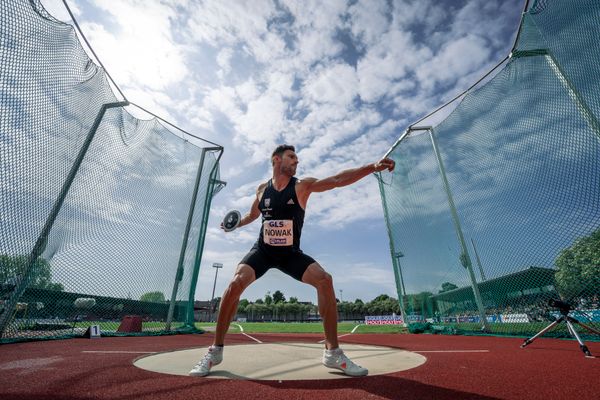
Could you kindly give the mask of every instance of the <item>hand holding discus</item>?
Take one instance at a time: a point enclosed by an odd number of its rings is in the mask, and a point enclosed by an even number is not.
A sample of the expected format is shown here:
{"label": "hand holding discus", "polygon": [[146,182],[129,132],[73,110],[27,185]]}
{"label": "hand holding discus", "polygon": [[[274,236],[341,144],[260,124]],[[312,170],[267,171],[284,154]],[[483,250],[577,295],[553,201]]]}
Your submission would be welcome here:
{"label": "hand holding discus", "polygon": [[226,214],[221,224],[221,228],[226,232],[229,232],[235,230],[239,225],[241,221],[241,216],[240,212],[236,210],[232,210]]}

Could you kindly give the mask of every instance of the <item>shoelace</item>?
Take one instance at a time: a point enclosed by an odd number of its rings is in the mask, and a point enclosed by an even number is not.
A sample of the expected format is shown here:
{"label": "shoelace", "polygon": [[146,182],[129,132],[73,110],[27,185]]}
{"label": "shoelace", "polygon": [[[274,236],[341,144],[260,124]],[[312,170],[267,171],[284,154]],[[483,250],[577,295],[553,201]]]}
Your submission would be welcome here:
{"label": "shoelace", "polygon": [[208,353],[204,355],[203,359],[196,364],[199,366],[201,366],[210,363],[211,356],[212,352],[210,350]]}

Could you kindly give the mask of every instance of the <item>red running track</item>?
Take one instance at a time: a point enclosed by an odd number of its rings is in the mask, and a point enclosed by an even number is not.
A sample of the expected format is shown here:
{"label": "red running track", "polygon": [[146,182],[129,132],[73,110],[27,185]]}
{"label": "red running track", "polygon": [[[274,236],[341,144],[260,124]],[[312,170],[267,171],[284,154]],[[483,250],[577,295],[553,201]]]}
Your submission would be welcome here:
{"label": "red running track", "polygon": [[[200,335],[75,339],[0,345],[0,400],[36,399],[84,400],[97,399],[108,400],[167,399],[171,400],[230,399],[250,400],[291,399],[330,400],[357,399],[502,399],[521,400],[600,399],[600,358],[586,359],[575,341],[539,338],[525,349],[519,349],[523,339],[509,338],[462,336],[377,334],[343,336],[341,342],[366,344],[389,346],[419,353],[427,357],[426,363],[414,369],[390,374],[357,378],[304,381],[261,381],[200,378],[165,375],[136,368],[132,362],[146,352],[157,352],[207,346],[212,342],[213,334]],[[305,341],[315,343],[322,339],[322,335],[252,334],[263,342]],[[227,337],[228,344],[257,343],[240,334],[232,334]],[[586,342],[592,353],[600,357],[600,342]],[[485,352],[430,352],[449,350],[489,350]],[[88,351],[115,351],[115,353],[94,353]]]}

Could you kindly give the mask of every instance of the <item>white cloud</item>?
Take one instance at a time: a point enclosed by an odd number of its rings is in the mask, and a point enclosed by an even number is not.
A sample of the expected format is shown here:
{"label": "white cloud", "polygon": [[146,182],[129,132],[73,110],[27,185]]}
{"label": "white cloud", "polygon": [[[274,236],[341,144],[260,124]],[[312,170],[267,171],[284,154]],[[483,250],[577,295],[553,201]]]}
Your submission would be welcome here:
{"label": "white cloud", "polygon": [[347,108],[351,107],[353,101],[357,94],[357,81],[355,69],[347,64],[338,63],[322,68],[318,68],[313,76],[310,76],[305,82],[305,86],[303,91],[306,99],[315,103],[315,107],[319,107],[321,103],[333,103]]}
{"label": "white cloud", "polygon": [[360,40],[364,46],[369,47],[377,43],[381,37],[388,29],[390,23],[388,19],[390,10],[388,8],[388,3],[384,0],[361,0],[349,7],[350,21],[350,28],[354,36]]}
{"label": "white cloud", "polygon": [[407,77],[408,72],[420,69],[422,64],[432,57],[431,51],[427,48],[415,44],[411,33],[399,30],[391,30],[386,33],[379,42],[369,48],[365,56],[358,61],[357,70],[359,82],[359,92],[362,99],[367,102],[377,102],[381,97],[393,95],[389,91],[391,85],[395,83],[401,85],[394,88],[398,91],[411,89],[413,85]]}
{"label": "white cloud", "polygon": [[227,76],[231,70],[231,65],[230,65],[233,54],[233,50],[230,48],[223,48],[218,54],[216,58],[217,65],[222,69],[218,72],[221,79]]}
{"label": "white cloud", "polygon": [[460,77],[479,69],[479,67],[487,61],[490,55],[490,50],[486,40],[478,36],[472,35],[468,35],[450,43],[446,46],[430,60],[421,66],[416,73],[424,90],[430,90],[434,88],[437,83],[445,84],[456,80]]}
{"label": "white cloud", "polygon": [[187,63],[182,46],[174,41],[172,21],[176,19],[176,9],[167,3],[147,2],[136,0],[123,0],[117,1],[95,0],[95,5],[111,16],[115,24],[110,31],[98,23],[84,22],[80,26],[102,62],[120,87],[148,88],[155,90],[166,90],[170,85],[180,82],[188,76]]}

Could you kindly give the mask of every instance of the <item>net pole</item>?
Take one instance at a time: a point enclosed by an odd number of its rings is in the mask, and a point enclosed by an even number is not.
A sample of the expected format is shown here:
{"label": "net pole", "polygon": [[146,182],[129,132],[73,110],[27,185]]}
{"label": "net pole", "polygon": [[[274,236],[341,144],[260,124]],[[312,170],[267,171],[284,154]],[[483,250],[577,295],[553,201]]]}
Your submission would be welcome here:
{"label": "net pole", "polygon": [[600,138],[600,123],[585,101],[576,89],[574,84],[573,84],[550,51],[547,49],[533,49],[535,50],[517,51],[511,53],[511,57],[515,58],[544,56],[545,59],[556,77],[561,83],[563,86],[590,128],[596,135],[599,140]]}
{"label": "net pole", "polygon": [[374,175],[378,181],[382,202],[384,214],[389,241],[390,252],[398,297],[400,311],[404,326],[407,326],[406,314],[404,304],[404,297],[405,293],[403,289],[403,281],[401,285],[398,264],[396,257],[397,254],[395,248],[390,223],[386,198],[383,188],[383,181],[380,173]]}
{"label": "net pole", "polygon": [[482,265],[476,246],[473,238],[471,238],[471,241],[474,252],[479,269],[482,281],[486,281],[486,278]]}
{"label": "net pole", "polygon": [[190,289],[188,295],[188,307],[187,312],[186,325],[194,327],[194,308],[195,294],[203,251],[210,209],[214,192],[217,185],[221,185],[222,181],[216,180],[217,170],[223,152],[223,148],[213,148],[212,151],[219,151],[219,154],[211,171],[202,215],[202,224],[200,229],[194,262],[192,277],[190,283]]}
{"label": "net pole", "polygon": [[577,108],[584,118],[591,129],[596,135],[599,140],[600,138],[600,124],[591,110],[568,77],[558,63],[553,55],[548,51],[545,58],[553,72],[566,90],[569,96],[575,104]]}
{"label": "net pole", "polygon": [[485,313],[485,311],[474,272],[473,271],[472,264],[464,238],[458,215],[453,199],[445,171],[444,165],[440,155],[438,145],[435,136],[433,128],[429,128],[429,133],[432,143],[433,148],[437,161],[451,213],[452,218],[457,236],[461,247],[461,262],[468,272],[477,307],[482,323],[482,329],[489,332],[489,327]]}
{"label": "net pole", "polygon": [[28,285],[31,278],[31,274],[34,264],[44,251],[48,241],[48,237],[61,208],[86,154],[107,110],[111,108],[124,107],[128,105],[127,101],[118,102],[103,104],[100,109],[75,160],[52,208],[29,256],[25,265],[25,269],[18,281],[14,291],[6,304],[4,310],[0,316],[0,338],[4,335],[5,330],[10,321],[11,312],[15,307],[19,299],[23,294]]}
{"label": "net pole", "polygon": [[175,307],[177,292],[178,292],[179,284],[182,280],[184,271],[183,264],[185,257],[186,250],[194,212],[198,191],[203,169],[205,157],[207,150],[205,147],[202,151],[195,182],[193,193],[185,229],[178,263],[170,301],[165,329],[165,331],[170,331],[172,321]]}

